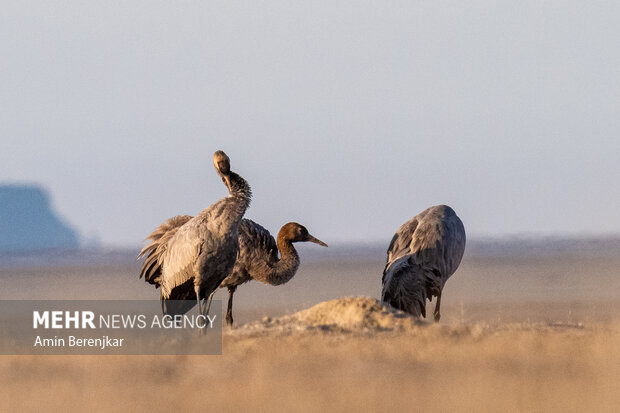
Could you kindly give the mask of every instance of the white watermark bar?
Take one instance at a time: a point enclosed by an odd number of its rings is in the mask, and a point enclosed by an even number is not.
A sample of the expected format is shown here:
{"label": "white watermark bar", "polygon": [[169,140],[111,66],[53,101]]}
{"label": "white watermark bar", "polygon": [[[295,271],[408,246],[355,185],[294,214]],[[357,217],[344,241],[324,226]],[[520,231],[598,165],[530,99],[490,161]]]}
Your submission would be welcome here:
{"label": "white watermark bar", "polygon": [[167,302],[167,314],[163,313],[160,301],[118,300],[111,301],[5,300],[0,302],[0,354],[5,355],[218,355],[222,353],[222,306],[219,300],[213,300],[208,314],[199,313],[197,304],[187,301]]}

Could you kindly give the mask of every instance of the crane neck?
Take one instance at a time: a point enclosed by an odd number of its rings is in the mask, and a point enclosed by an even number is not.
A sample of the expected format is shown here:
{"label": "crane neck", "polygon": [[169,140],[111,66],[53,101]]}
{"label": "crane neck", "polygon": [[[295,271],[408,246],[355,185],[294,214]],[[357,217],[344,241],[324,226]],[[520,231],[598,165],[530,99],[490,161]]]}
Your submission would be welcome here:
{"label": "crane neck", "polygon": [[300,263],[299,256],[291,241],[280,234],[279,233],[277,240],[277,245],[281,255],[280,259],[273,268],[274,270],[267,280],[268,283],[274,285],[279,285],[288,282],[296,273]]}
{"label": "crane neck", "polygon": [[239,175],[233,172],[230,172],[230,196],[235,202],[235,210],[238,214],[240,220],[250,205],[252,194],[251,188],[247,181]]}

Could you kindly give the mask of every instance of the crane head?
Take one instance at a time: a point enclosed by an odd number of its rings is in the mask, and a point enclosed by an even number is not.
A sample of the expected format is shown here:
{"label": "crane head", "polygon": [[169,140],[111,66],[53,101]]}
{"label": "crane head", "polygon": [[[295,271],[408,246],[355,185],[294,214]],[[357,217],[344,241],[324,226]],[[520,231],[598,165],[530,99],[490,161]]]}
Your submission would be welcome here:
{"label": "crane head", "polygon": [[310,242],[326,247],[329,245],[312,236],[304,226],[295,222],[289,222],[282,227],[279,233],[278,238],[283,238],[288,240],[292,242]]}
{"label": "crane head", "polygon": [[213,160],[214,166],[219,175],[228,175],[230,172],[230,159],[223,151],[219,150],[213,154]]}
{"label": "crane head", "polygon": [[216,171],[231,192],[230,173],[230,159],[223,151],[219,150],[214,153],[213,157],[213,161]]}

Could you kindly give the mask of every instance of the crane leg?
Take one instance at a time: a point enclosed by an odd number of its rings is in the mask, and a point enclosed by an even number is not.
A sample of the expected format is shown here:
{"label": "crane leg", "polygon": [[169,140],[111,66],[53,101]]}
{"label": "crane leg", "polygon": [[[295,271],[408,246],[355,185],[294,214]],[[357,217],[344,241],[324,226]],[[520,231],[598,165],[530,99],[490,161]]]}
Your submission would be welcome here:
{"label": "crane leg", "polygon": [[213,297],[217,290],[217,287],[209,296],[207,300],[206,307],[205,317],[206,315],[207,317],[209,313],[212,300]]}
{"label": "crane leg", "polygon": [[[212,292],[206,300],[207,301],[205,304],[206,311],[204,313],[200,313],[206,317],[208,317],[211,304],[213,296],[217,290],[216,288],[216,290]],[[202,334],[205,335],[207,334],[207,323],[205,323],[205,327],[202,330]]]}
{"label": "crane leg", "polygon": [[228,287],[229,293],[228,304],[226,318],[227,325],[231,327],[232,329],[233,322],[232,311],[233,295],[236,290],[237,286],[230,286]]}
{"label": "crane leg", "polygon": [[439,292],[437,296],[437,299],[434,311],[434,318],[435,322],[439,322],[440,318],[440,308],[441,294],[441,290],[439,290]]}
{"label": "crane leg", "polygon": [[195,285],[195,292],[197,300],[198,308],[199,315],[203,315],[202,307],[201,303],[200,294],[200,287],[197,285]]}

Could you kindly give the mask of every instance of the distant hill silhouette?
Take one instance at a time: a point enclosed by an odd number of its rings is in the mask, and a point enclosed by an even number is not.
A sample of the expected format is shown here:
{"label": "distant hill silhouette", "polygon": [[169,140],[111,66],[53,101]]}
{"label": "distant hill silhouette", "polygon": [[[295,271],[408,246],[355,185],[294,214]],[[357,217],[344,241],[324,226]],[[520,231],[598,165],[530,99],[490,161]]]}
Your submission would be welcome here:
{"label": "distant hill silhouette", "polygon": [[51,207],[47,191],[37,186],[31,185],[0,185],[0,251],[28,251],[50,249],[73,249],[79,247],[79,239],[75,230],[61,220],[54,212]]}

